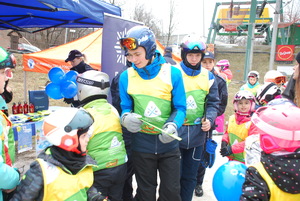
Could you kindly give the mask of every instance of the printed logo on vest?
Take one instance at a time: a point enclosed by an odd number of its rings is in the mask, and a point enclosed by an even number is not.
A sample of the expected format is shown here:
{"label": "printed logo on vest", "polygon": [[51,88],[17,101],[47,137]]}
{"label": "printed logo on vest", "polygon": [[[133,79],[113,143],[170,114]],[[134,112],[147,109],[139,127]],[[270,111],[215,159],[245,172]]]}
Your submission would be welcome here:
{"label": "printed logo on vest", "polygon": [[191,95],[187,97],[186,106],[187,104],[187,109],[196,109],[197,107],[197,105],[193,97],[193,95],[192,97]]}
{"label": "printed logo on vest", "polygon": [[149,102],[145,110],[144,115],[146,117],[156,117],[161,115],[161,111],[160,110],[157,106],[153,101],[149,101]]}

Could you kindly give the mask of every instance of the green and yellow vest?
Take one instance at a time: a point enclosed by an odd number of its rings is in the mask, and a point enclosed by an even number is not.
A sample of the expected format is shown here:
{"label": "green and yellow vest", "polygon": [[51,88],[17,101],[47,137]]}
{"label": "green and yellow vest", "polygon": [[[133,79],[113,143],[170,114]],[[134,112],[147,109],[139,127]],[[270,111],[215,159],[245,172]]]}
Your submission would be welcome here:
{"label": "green and yellow vest", "polygon": [[97,163],[97,167],[93,167],[93,171],[115,167],[126,163],[128,159],[123,138],[119,115],[116,109],[104,99],[97,99],[85,105],[84,107],[93,117],[95,121],[93,125],[92,125],[94,130],[87,147],[88,153]]}
{"label": "green and yellow vest", "polygon": [[206,94],[207,95],[209,91],[209,72],[206,68],[201,68],[201,73],[195,76],[190,76],[185,73],[184,72],[180,67],[179,69],[181,70],[183,78],[186,95],[186,103],[187,107],[185,120],[184,121],[184,125],[193,125],[200,124],[201,122],[201,118],[203,117]]}
{"label": "green and yellow vest", "polygon": [[[171,113],[171,100],[172,96],[171,92],[173,88],[171,78],[171,69],[170,65],[163,64],[158,74],[155,78],[149,80],[145,80],[141,78],[137,72],[132,68],[128,68],[128,86],[127,93],[133,98],[134,106],[134,113],[140,114],[144,120],[157,127],[162,128],[166,121],[169,117]],[[162,132],[154,127],[147,124],[143,123],[140,132],[150,134],[158,134]]]}
{"label": "green and yellow vest", "polygon": [[43,201],[59,200],[64,201],[72,201],[77,200],[83,201],[87,200],[87,190],[92,186],[94,177],[93,176],[93,171],[91,165],[83,169],[75,175],[69,174],[65,172],[59,167],[45,161],[41,159],[36,159],[39,163],[41,167],[43,175],[44,183],[44,194]]}
{"label": "green and yellow vest", "polygon": [[[251,123],[250,121],[243,123],[239,125],[237,124],[235,119],[235,115],[233,115],[229,117],[228,126],[228,130],[229,141],[230,139],[229,144],[231,146],[242,141],[245,141],[246,137],[248,137],[248,133],[250,128]],[[236,160],[244,163],[245,161],[244,155],[245,153],[243,152],[241,153],[233,154],[228,157],[232,159],[232,160]]]}

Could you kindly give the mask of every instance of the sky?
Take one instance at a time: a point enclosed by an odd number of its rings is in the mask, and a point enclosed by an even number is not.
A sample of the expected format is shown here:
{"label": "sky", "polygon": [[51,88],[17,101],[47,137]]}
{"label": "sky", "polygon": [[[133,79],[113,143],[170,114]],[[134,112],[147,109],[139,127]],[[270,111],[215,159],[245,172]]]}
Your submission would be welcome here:
{"label": "sky", "polygon": [[[173,34],[175,35],[180,34],[198,34],[206,36],[208,35],[208,30],[210,26],[215,8],[216,2],[230,2],[230,0],[174,0],[176,5],[176,9],[175,11],[176,15],[175,19],[177,23],[176,30]],[[132,12],[136,3],[136,2],[143,3],[146,7],[150,9],[157,19],[168,19],[169,11],[169,4],[170,0],[127,0],[125,4],[121,7],[123,11],[122,12],[123,17],[129,19]],[[269,13],[273,16],[275,4],[271,4],[271,7],[268,3],[266,7],[269,7]],[[242,2],[240,1],[250,2],[250,0],[234,0],[234,2]],[[227,8],[230,6],[226,5],[224,6],[219,6],[219,8]],[[300,7],[299,0],[292,0],[296,2]],[[162,26],[166,27],[168,23],[166,21]],[[246,6],[250,9],[250,5]],[[245,7],[244,5],[240,7]]]}

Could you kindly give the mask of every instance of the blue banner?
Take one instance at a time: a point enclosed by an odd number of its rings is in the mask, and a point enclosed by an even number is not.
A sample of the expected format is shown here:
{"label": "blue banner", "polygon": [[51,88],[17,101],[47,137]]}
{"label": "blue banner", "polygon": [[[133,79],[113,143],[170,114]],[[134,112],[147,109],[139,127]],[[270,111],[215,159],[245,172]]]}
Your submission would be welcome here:
{"label": "blue banner", "polygon": [[[110,82],[116,74],[126,65],[126,59],[124,55],[124,51],[120,47],[119,39],[124,37],[129,29],[137,25],[143,25],[143,23],[134,21],[127,20],[120,17],[107,14],[105,14],[104,17],[103,35],[102,40],[102,54],[101,71],[106,73],[110,76]],[[108,99],[110,102],[110,97]]]}

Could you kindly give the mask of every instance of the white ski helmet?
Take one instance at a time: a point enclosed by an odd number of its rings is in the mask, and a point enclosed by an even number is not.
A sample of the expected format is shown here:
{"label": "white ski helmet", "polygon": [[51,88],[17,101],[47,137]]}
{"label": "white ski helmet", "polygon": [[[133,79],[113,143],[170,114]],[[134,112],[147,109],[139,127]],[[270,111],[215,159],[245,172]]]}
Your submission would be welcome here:
{"label": "white ski helmet", "polygon": [[93,131],[89,130],[94,121],[93,117],[85,110],[83,108],[77,109],[79,108],[69,108],[65,108],[57,110],[45,118],[43,124],[43,129],[45,138],[52,144],[63,149],[67,151],[74,152],[79,154],[83,154],[82,153],[79,147],[79,135],[87,132],[91,133]]}
{"label": "white ski helmet", "polygon": [[249,72],[247,77],[257,77],[255,78],[259,79],[259,72],[255,71],[251,71]]}
{"label": "white ski helmet", "polygon": [[[248,115],[255,111],[255,99],[256,101],[255,97],[252,92],[245,90],[241,90],[239,91],[235,94],[235,95],[233,99],[233,103],[235,112],[239,113],[241,115]],[[239,111],[238,110],[238,105],[237,101],[244,99],[245,99],[250,101],[251,103],[250,110],[246,113],[242,113]]]}
{"label": "white ski helmet", "polygon": [[77,77],[78,91],[78,93],[77,93],[79,101],[82,101],[87,98],[92,96],[99,95],[103,95],[107,96],[109,92],[110,88],[109,76],[105,73],[100,71],[92,70],[90,70],[85,72]]}
{"label": "white ski helmet", "polygon": [[280,72],[276,70],[271,70],[267,72],[266,73],[264,77],[264,84],[269,83],[282,84],[286,83],[287,79],[286,76],[285,76]]}
{"label": "white ski helmet", "polygon": [[257,91],[256,99],[259,105],[263,105],[266,104],[275,98],[276,96],[281,94],[281,91],[277,85],[271,82],[272,83],[267,83],[260,87]]}

